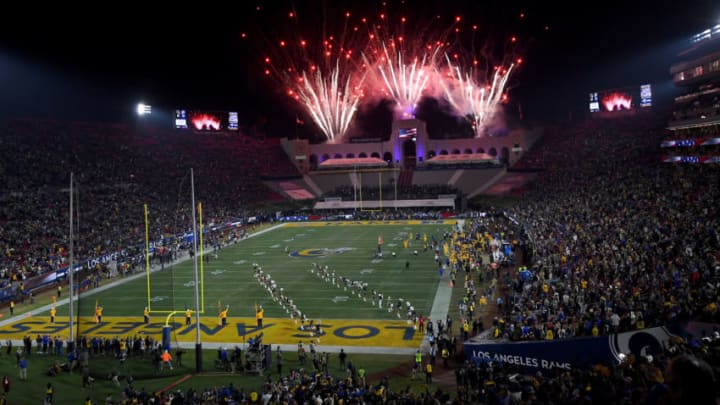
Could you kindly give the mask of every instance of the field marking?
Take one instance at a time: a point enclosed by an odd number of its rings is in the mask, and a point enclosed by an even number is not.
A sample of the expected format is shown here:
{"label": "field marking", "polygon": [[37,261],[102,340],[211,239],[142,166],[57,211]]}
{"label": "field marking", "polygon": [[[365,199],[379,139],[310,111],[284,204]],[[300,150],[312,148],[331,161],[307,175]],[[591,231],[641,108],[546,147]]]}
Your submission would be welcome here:
{"label": "field marking", "polygon": [[[404,320],[367,320],[327,319],[317,320],[322,330],[320,334],[302,330],[300,322],[286,318],[265,317],[262,329],[258,328],[254,316],[246,317],[227,317],[228,325],[224,327],[218,324],[217,316],[202,316],[200,323],[200,332],[203,345],[207,348],[214,344],[229,346],[235,345],[247,338],[262,333],[264,341],[282,345],[293,345],[296,349],[298,340],[313,341],[322,346],[323,350],[327,347],[344,347],[347,352],[349,348],[355,347],[360,350],[364,347],[379,351],[390,348],[404,352],[403,349],[417,349],[424,338],[424,334],[418,332]],[[151,314],[150,323],[144,323],[141,315],[129,317],[102,316],[103,322],[98,324],[91,316],[80,316],[79,321],[84,334],[91,336],[110,337],[120,335],[129,335],[152,336],[160,341],[165,323],[165,314]],[[61,335],[67,332],[69,325],[67,316],[56,317],[56,323],[50,323],[48,316],[26,316],[15,318],[11,324],[0,328],[1,338],[20,342],[25,335]],[[170,325],[173,330],[174,343],[186,347],[194,347],[197,328],[195,322],[185,326],[183,314],[176,314],[170,321]]]}
{"label": "field marking", "polygon": [[[97,288],[83,292],[74,298],[75,301],[98,294],[107,290],[133,281],[147,276],[146,271],[141,271],[130,276],[118,280],[114,280]],[[54,306],[61,306],[69,304],[69,297],[60,300],[55,304],[48,304],[34,309],[31,311],[40,312],[47,312]],[[245,239],[253,238],[284,227],[288,224],[283,223],[249,234]],[[5,318],[0,321],[0,327],[14,322],[19,319],[27,317],[23,311],[16,316]],[[176,260],[172,265],[178,264],[193,259],[188,255]],[[151,274],[164,269],[158,265],[154,265],[151,269]],[[245,238],[236,242],[235,244],[241,243]]]}
{"label": "field marking", "polygon": [[[146,276],[146,272],[141,272],[125,279],[114,281],[100,288],[101,289],[92,290],[82,294],[81,296],[93,295],[103,290],[117,286],[121,284],[129,282],[137,278]],[[395,349],[387,347],[386,341],[378,347],[356,347],[362,352],[373,352],[380,353],[384,350],[389,353],[393,353]],[[278,225],[271,227],[250,235],[249,237],[254,237],[264,233],[273,231],[289,224],[278,224]],[[401,282],[399,283],[382,283],[389,285],[401,285],[416,284],[420,285],[427,284],[421,282],[415,283]],[[228,343],[217,343],[212,341],[207,343],[206,347],[209,347],[223,345],[228,345]],[[365,313],[375,310],[375,308],[356,308],[361,312]],[[368,324],[372,320],[361,319],[355,322],[362,325]],[[247,263],[246,259],[233,262],[238,265]],[[5,319],[0,324],[0,326],[7,324],[12,319]],[[438,287],[443,285],[447,286],[447,282],[438,281]],[[57,303],[60,305],[67,304],[67,298]],[[175,263],[186,261],[192,258],[185,257]],[[24,318],[19,315],[13,319],[27,319],[27,314]],[[408,349],[404,349],[396,348],[400,351],[411,350],[415,351],[412,348]],[[433,299],[433,309],[435,309],[437,302]],[[311,228],[306,231],[311,232],[315,231],[315,229]],[[295,346],[296,342],[291,342],[289,346]],[[354,338],[353,333],[345,334]],[[34,312],[39,310],[43,311],[42,307],[34,310]],[[358,341],[358,344],[369,343],[364,340],[362,343]],[[194,342],[190,342],[188,347],[192,347]],[[430,225],[427,223],[421,223],[418,225]],[[154,268],[152,272],[159,270],[159,268]],[[323,346],[329,342],[326,343],[323,337]],[[333,347],[331,346],[328,351],[333,351]],[[367,224],[370,225],[382,225],[378,223],[373,224]],[[343,342],[342,346],[350,346]],[[439,292],[441,291],[436,291],[436,299]],[[210,280],[205,280],[208,285]],[[419,302],[426,300],[415,300]],[[417,348],[418,344],[413,347]],[[184,344],[186,342],[179,342]]]}
{"label": "field marking", "polygon": [[163,393],[170,390],[176,386],[192,378],[192,374],[188,374],[186,375],[180,379],[162,388],[158,391],[159,393]]}
{"label": "field marking", "polygon": [[[454,225],[458,223],[458,220],[452,219],[446,219],[444,220],[373,220],[351,221],[328,221],[306,222],[292,222],[284,223],[289,227],[328,227],[351,226],[384,226],[388,225],[392,226],[405,225],[423,225],[427,226],[436,225]],[[409,227],[405,227],[405,229],[413,229]]]}

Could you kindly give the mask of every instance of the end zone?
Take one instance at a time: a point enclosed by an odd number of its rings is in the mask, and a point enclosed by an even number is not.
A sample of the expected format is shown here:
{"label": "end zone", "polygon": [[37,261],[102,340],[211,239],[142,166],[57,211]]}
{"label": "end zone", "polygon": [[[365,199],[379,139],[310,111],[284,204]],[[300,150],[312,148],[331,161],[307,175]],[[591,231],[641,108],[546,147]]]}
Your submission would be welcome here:
{"label": "end zone", "polygon": [[[265,344],[276,344],[291,345],[303,341],[313,340],[323,345],[348,347],[353,346],[399,348],[419,348],[423,340],[423,334],[416,331],[413,326],[405,321],[354,320],[339,320],[333,319],[323,320],[320,324],[320,333],[302,330],[299,322],[283,318],[265,318],[263,328],[257,327],[255,318],[229,317],[226,327],[220,326],[217,318],[202,318],[200,323],[201,341],[211,343],[238,344],[262,332]],[[164,322],[155,322],[145,323],[137,317],[104,317],[101,323],[97,323],[90,317],[80,319],[80,335],[95,336],[111,338],[121,336],[149,335],[156,339],[161,339]],[[67,337],[69,324],[67,317],[58,317],[53,325],[47,317],[26,317],[0,327],[0,339],[20,340],[25,336],[45,335]],[[173,329],[173,340],[182,343],[195,343],[196,324],[185,325],[182,317],[176,317],[170,324]]]}

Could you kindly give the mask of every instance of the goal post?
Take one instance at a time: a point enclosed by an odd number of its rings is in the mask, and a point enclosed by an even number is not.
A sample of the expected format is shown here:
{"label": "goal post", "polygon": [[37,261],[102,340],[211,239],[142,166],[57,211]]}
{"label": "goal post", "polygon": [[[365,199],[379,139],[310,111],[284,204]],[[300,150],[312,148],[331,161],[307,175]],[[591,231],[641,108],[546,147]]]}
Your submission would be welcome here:
{"label": "goal post", "polygon": [[[182,283],[182,279],[190,272],[186,265],[174,266],[169,249],[165,246],[155,246],[151,247],[150,240],[149,218],[150,214],[147,204],[144,204],[145,238],[145,259],[146,291],[145,304],[150,314],[173,314],[190,309],[194,312],[204,313],[204,261],[200,260],[198,285],[200,298],[200,308],[195,308],[195,300],[189,306],[186,299],[182,302],[176,298],[177,283]],[[200,244],[198,255],[201,259],[203,255],[202,232],[203,232],[202,215],[200,214],[199,240]],[[154,260],[158,260],[161,268],[153,272],[152,265]],[[194,285],[194,281],[190,281],[190,286]],[[183,306],[177,308],[177,303]],[[180,271],[184,274],[175,274]],[[198,203],[198,208],[202,207]]]}
{"label": "goal post", "polygon": [[[379,195],[378,206],[373,208],[369,208],[364,206],[363,191],[363,171],[357,172],[358,176],[359,197],[358,204],[358,210],[362,212],[375,212],[383,210],[382,187],[382,171],[377,171],[378,179],[378,191]],[[371,171],[369,174],[372,175]],[[372,181],[372,179],[369,180]]]}

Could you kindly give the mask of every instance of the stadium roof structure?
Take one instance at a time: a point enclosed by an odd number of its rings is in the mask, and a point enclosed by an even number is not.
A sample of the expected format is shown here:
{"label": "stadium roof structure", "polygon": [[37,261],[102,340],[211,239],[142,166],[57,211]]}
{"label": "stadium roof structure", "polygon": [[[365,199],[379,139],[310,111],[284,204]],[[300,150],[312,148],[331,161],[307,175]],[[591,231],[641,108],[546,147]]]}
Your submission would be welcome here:
{"label": "stadium roof structure", "polygon": [[380,158],[370,157],[364,158],[335,158],[327,159],[317,166],[321,169],[352,168],[357,167],[367,168],[374,167],[387,167],[388,163]]}
{"label": "stadium roof structure", "polygon": [[499,163],[499,159],[488,154],[453,154],[451,155],[439,155],[427,160],[427,164],[438,165],[445,165],[468,164],[475,164],[492,163],[497,164]]}

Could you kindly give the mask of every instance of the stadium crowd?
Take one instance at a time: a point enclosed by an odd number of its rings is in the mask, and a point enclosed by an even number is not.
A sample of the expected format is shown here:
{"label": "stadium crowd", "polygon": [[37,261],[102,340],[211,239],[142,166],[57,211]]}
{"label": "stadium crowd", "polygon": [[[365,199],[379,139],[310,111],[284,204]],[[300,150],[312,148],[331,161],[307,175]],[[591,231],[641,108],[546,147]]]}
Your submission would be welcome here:
{"label": "stadium crowd", "polygon": [[677,98],[677,107],[673,113],[673,121],[684,121],[698,119],[704,120],[709,118],[711,119],[720,114],[720,89],[714,84],[710,83],[699,86],[694,92]]}
{"label": "stadium crowd", "polygon": [[[494,337],[515,340],[537,340],[593,336],[694,320],[719,323],[718,292],[720,285],[720,227],[717,203],[720,175],[715,167],[662,165],[652,152],[666,136],[655,122],[637,117],[612,123],[589,122],[555,131],[542,149],[544,170],[519,204],[505,212],[505,219],[496,223],[482,217],[468,223],[467,236],[456,239],[458,261],[450,276],[454,286],[465,288],[464,304],[496,306],[497,315],[491,327]],[[190,221],[188,166],[194,166],[199,200],[205,201],[208,221],[220,223],[250,214],[248,209],[268,195],[258,179],[247,174],[262,167],[261,159],[243,159],[265,147],[244,137],[203,138],[202,143],[160,131],[148,132],[121,127],[16,120],[1,127],[0,170],[8,186],[0,196],[0,246],[3,250],[0,266],[3,283],[18,285],[28,277],[57,269],[67,261],[67,172],[78,173],[81,207],[79,257],[88,258],[123,249],[136,249],[144,229],[142,207],[146,202],[151,210],[151,233],[154,237],[187,232]],[[634,358],[622,363],[547,375],[520,376],[509,365],[465,362],[456,369],[457,395],[441,392],[418,394],[406,389],[391,390],[388,381],[370,382],[350,364],[347,378],[334,378],[326,374],[299,370],[265,384],[261,392],[248,392],[232,386],[196,391],[166,393],[156,401],[168,403],[341,403],[477,403],[607,403],[667,403],[677,392],[680,367],[698,378],[685,378],[684,395],[694,388],[698,395],[709,392],[691,384],[703,382],[714,388],[710,367],[719,366],[716,337],[700,342],[692,337],[678,341],[655,357]],[[483,263],[478,252],[492,255],[501,246],[480,242],[485,231],[515,241],[523,250],[525,268],[499,267],[496,261]],[[484,329],[473,311],[464,305],[459,331],[470,324],[474,333]],[[138,391],[128,382],[124,395],[148,404],[152,394]],[[238,170],[243,172],[243,182],[230,181]],[[452,328],[445,322],[447,340],[451,340]],[[121,344],[97,342],[113,350]],[[713,403],[702,397],[689,403]],[[477,285],[470,275],[478,273]]]}
{"label": "stadium crowd", "polygon": [[203,202],[205,224],[226,223],[256,212],[257,203],[272,197],[272,192],[260,182],[260,176],[277,174],[273,163],[262,158],[263,154],[277,156],[278,140],[261,140],[238,134],[216,134],[200,137],[191,134],[123,125],[79,123],[42,120],[6,120],[0,129],[0,168],[6,188],[0,194],[0,279],[3,287],[18,288],[19,284],[34,276],[66,267],[69,253],[68,239],[69,227],[69,173],[75,173],[77,238],[74,248],[76,264],[110,253],[123,252],[127,258],[141,254],[144,235],[143,204],[149,206],[150,238],[154,240],[191,231],[191,202],[190,167],[194,169],[196,200]]}
{"label": "stadium crowd", "polygon": [[[353,186],[342,186],[337,188],[327,195],[331,197],[339,197],[351,201],[360,197],[366,200],[392,200],[396,198],[400,200],[429,199],[437,198],[438,195],[459,195],[460,193],[456,188],[449,185],[440,184],[434,185],[413,185],[409,187],[402,187],[398,185],[397,190],[393,187],[387,186],[381,188],[370,186],[363,186],[361,191],[356,190]],[[362,193],[359,197],[357,193]]]}
{"label": "stadium crowd", "polygon": [[633,120],[630,127],[604,125],[602,130],[592,123],[565,131],[563,148],[544,150],[552,163],[539,177],[520,205],[508,212],[510,216],[524,227],[528,241],[529,268],[501,280],[507,287],[497,326],[500,335],[512,339],[552,339],[605,334],[670,324],[690,319],[718,322],[717,306],[720,271],[720,241],[716,200],[718,193],[719,173],[712,167],[662,165],[647,154],[656,149],[663,134],[648,128],[649,123]]}

